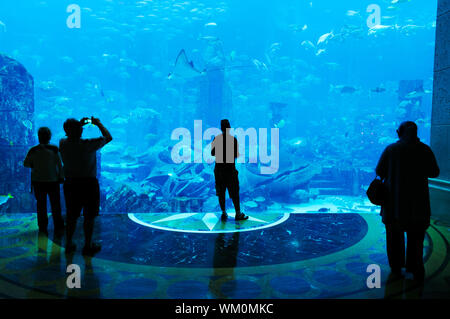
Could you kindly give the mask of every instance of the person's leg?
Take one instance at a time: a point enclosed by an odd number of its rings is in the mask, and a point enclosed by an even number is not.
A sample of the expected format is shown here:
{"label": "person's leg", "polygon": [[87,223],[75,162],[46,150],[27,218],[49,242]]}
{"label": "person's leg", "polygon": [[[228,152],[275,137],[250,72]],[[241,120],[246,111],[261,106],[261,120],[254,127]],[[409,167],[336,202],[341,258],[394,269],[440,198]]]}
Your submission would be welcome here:
{"label": "person's leg", "polygon": [[216,170],[214,171],[215,181],[216,194],[218,197],[219,204],[222,214],[222,219],[226,219],[227,218],[226,207],[226,190],[223,179],[222,173]]}
{"label": "person's leg", "polygon": [[241,212],[240,205],[240,201],[239,190],[240,190],[238,177],[238,173],[236,170],[231,176],[228,184],[228,188],[229,194],[233,202],[233,204],[235,208],[235,219],[238,220],[244,220],[248,219],[248,216]]}
{"label": "person's leg", "polygon": [[224,192],[220,192],[218,196],[219,204],[220,207],[223,214],[226,214],[226,205],[225,207],[226,199],[226,193]]}
{"label": "person's leg", "polygon": [[234,189],[229,190],[229,195],[232,200],[235,210],[236,215],[238,215],[241,213],[240,208],[240,202],[239,191],[237,191]]}
{"label": "person's leg", "polygon": [[401,274],[401,269],[405,264],[405,248],[404,233],[402,229],[395,225],[386,225],[386,242],[387,254],[391,271],[396,274]]}
{"label": "person's leg", "polygon": [[99,215],[100,201],[100,192],[98,180],[94,179],[95,180],[89,180],[84,183],[83,193],[84,221],[84,225],[85,245],[83,249],[83,255],[93,256],[96,253],[101,250],[101,246],[92,242],[93,235],[95,222],[95,218]]}
{"label": "person's leg", "polygon": [[84,226],[85,242],[85,247],[91,247],[92,243],[92,239],[95,222],[95,216],[94,218],[88,217],[85,216],[83,226]]}
{"label": "person's leg", "polygon": [[406,263],[407,271],[414,274],[415,279],[419,280],[423,280],[425,275],[425,271],[423,257],[423,244],[425,236],[425,230],[421,229],[413,229],[407,231],[407,244]]}
{"label": "person's leg", "polygon": [[49,187],[48,191],[52,212],[52,216],[54,224],[55,230],[61,230],[64,226],[64,222],[61,213],[60,192],[60,188],[59,183],[55,182],[56,183],[51,183],[47,186]]}
{"label": "person's leg", "polygon": [[75,231],[78,218],[81,212],[81,206],[79,200],[78,191],[76,185],[70,181],[66,181],[64,184],[64,195],[66,203],[66,208],[67,212],[66,214],[67,218],[66,233],[66,252],[71,252],[76,248],[72,241],[73,237]]}
{"label": "person's leg", "polygon": [[48,223],[47,210],[47,193],[45,187],[43,183],[33,183],[33,187],[34,193],[37,203],[37,219],[39,231],[43,232],[47,232]]}

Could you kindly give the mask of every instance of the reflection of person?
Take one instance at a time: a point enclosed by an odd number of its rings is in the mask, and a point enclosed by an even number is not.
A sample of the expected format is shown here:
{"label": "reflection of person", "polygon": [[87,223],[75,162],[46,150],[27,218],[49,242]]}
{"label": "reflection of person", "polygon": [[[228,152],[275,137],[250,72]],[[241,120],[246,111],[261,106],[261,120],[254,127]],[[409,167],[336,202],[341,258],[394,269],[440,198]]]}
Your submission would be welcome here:
{"label": "reflection of person", "polygon": [[[407,271],[413,273],[415,279],[423,280],[425,275],[423,259],[423,243],[426,230],[429,226],[431,213],[429,197],[428,182],[428,177],[437,177],[439,173],[439,168],[432,150],[426,145],[421,142],[417,136],[417,127],[415,123],[407,121],[401,124],[397,131],[400,140],[387,147],[382,154],[375,171],[385,182],[388,192],[386,202],[381,209],[382,220],[386,227],[386,241],[388,258],[392,272],[397,275],[401,274],[401,270],[405,265]],[[406,231],[407,238],[406,264],[405,261],[405,244],[404,235]]]}
{"label": "reflection of person", "polygon": [[53,220],[56,234],[60,232],[64,229],[64,222],[61,215],[60,194],[60,184],[63,180],[63,171],[58,146],[48,144],[51,139],[51,132],[49,128],[45,127],[41,127],[38,132],[39,145],[32,147],[28,152],[23,165],[32,169],[31,178],[34,192],[37,202],[37,212],[39,232],[47,233],[48,222],[47,211],[47,196],[49,197],[51,206]]}
{"label": "reflection of person", "polygon": [[[237,259],[239,248],[239,242],[240,232],[236,231],[231,234],[219,233],[216,238],[214,248],[213,264],[214,272],[214,277],[218,278],[226,276],[229,282],[233,285],[235,284],[234,279],[235,278],[234,269],[237,265]],[[210,290],[216,298],[225,298],[228,296],[224,296],[217,284],[218,282],[211,278],[210,285]],[[235,287],[230,287],[229,287],[231,291]]]}
{"label": "reflection of person", "polygon": [[227,217],[225,202],[226,191],[228,188],[229,195],[233,202],[236,214],[235,217],[236,220],[245,220],[249,217],[240,211],[238,172],[235,167],[235,159],[239,156],[237,139],[229,134],[230,125],[229,120],[225,119],[221,121],[221,126],[222,134],[219,135],[213,140],[211,148],[211,155],[216,157],[216,162],[214,172],[216,184],[216,194],[219,199],[219,204],[222,211],[222,219],[226,219]]}
{"label": "reflection of person", "polygon": [[109,132],[97,118],[92,117],[91,122],[99,128],[102,134],[102,137],[91,139],[82,139],[83,126],[87,124],[89,119],[84,117],[81,121],[73,119],[68,119],[64,124],[64,129],[68,138],[60,140],[60,149],[64,167],[65,178],[64,189],[67,211],[67,227],[66,252],[73,252],[76,248],[72,241],[72,238],[76,228],[76,222],[83,209],[84,221],[84,225],[85,245],[83,249],[83,255],[93,255],[101,249],[100,245],[92,243],[92,239],[95,217],[99,215],[100,195],[99,184],[97,178],[96,152],[113,139]]}

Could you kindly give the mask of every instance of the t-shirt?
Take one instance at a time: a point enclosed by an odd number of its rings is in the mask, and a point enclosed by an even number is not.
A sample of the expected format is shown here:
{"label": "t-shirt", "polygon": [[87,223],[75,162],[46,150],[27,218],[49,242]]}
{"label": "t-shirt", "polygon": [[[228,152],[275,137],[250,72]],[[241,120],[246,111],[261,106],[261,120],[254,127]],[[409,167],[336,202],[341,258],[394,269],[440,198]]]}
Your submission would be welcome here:
{"label": "t-shirt", "polygon": [[213,141],[211,147],[211,155],[216,157],[216,164],[215,169],[235,169],[235,158],[239,157],[238,146],[238,142],[236,138],[230,135],[219,134]]}
{"label": "t-shirt", "polygon": [[32,182],[57,182],[64,178],[62,165],[60,156],[59,151],[57,146],[48,144],[39,144],[39,145],[32,147],[28,152],[24,161],[24,166],[32,168],[31,177]]}
{"label": "t-shirt", "polygon": [[96,151],[102,148],[106,144],[106,140],[103,136],[98,138],[88,139],[70,140],[66,138],[60,140],[60,151],[64,167],[64,174],[66,178],[96,178],[97,174],[97,168]]}

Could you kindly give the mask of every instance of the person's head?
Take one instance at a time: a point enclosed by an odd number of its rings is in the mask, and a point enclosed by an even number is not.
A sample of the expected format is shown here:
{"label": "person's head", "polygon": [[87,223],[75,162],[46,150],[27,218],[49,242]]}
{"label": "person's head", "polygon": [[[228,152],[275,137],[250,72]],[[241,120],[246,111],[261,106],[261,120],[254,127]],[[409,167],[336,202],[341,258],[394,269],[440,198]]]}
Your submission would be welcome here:
{"label": "person's head", "polygon": [[221,131],[224,133],[226,133],[226,129],[228,128],[232,128],[231,127],[230,123],[228,119],[224,119],[222,120],[221,121]]}
{"label": "person's head", "polygon": [[82,134],[83,130],[81,122],[75,119],[71,118],[66,120],[63,127],[67,137],[70,139],[80,139]]}
{"label": "person's head", "polygon": [[397,130],[398,137],[401,139],[413,139],[417,138],[417,133],[418,129],[416,124],[414,122],[410,121],[404,121],[406,122],[402,122]]}
{"label": "person's head", "polygon": [[49,128],[47,127],[40,127],[38,131],[38,135],[39,143],[42,144],[49,144],[49,143],[51,139],[51,132]]}

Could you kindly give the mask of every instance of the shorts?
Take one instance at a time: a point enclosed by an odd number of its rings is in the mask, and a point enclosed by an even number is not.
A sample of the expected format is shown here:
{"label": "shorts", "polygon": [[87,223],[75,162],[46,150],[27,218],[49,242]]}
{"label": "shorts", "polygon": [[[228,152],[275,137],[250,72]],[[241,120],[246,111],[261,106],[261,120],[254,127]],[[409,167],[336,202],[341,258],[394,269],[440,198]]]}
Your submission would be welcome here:
{"label": "shorts", "polygon": [[87,179],[69,179],[64,182],[64,194],[66,203],[67,215],[67,219],[75,219],[80,217],[82,209],[84,218],[94,218],[99,215],[100,201],[100,190],[98,180],[95,178],[89,178]]}
{"label": "shorts", "polygon": [[214,171],[216,186],[215,184],[216,191],[216,195],[219,196],[223,195],[224,197],[227,189],[229,193],[230,197],[234,195],[239,193],[239,187],[238,172],[236,169],[232,170],[221,170],[215,169]]}

